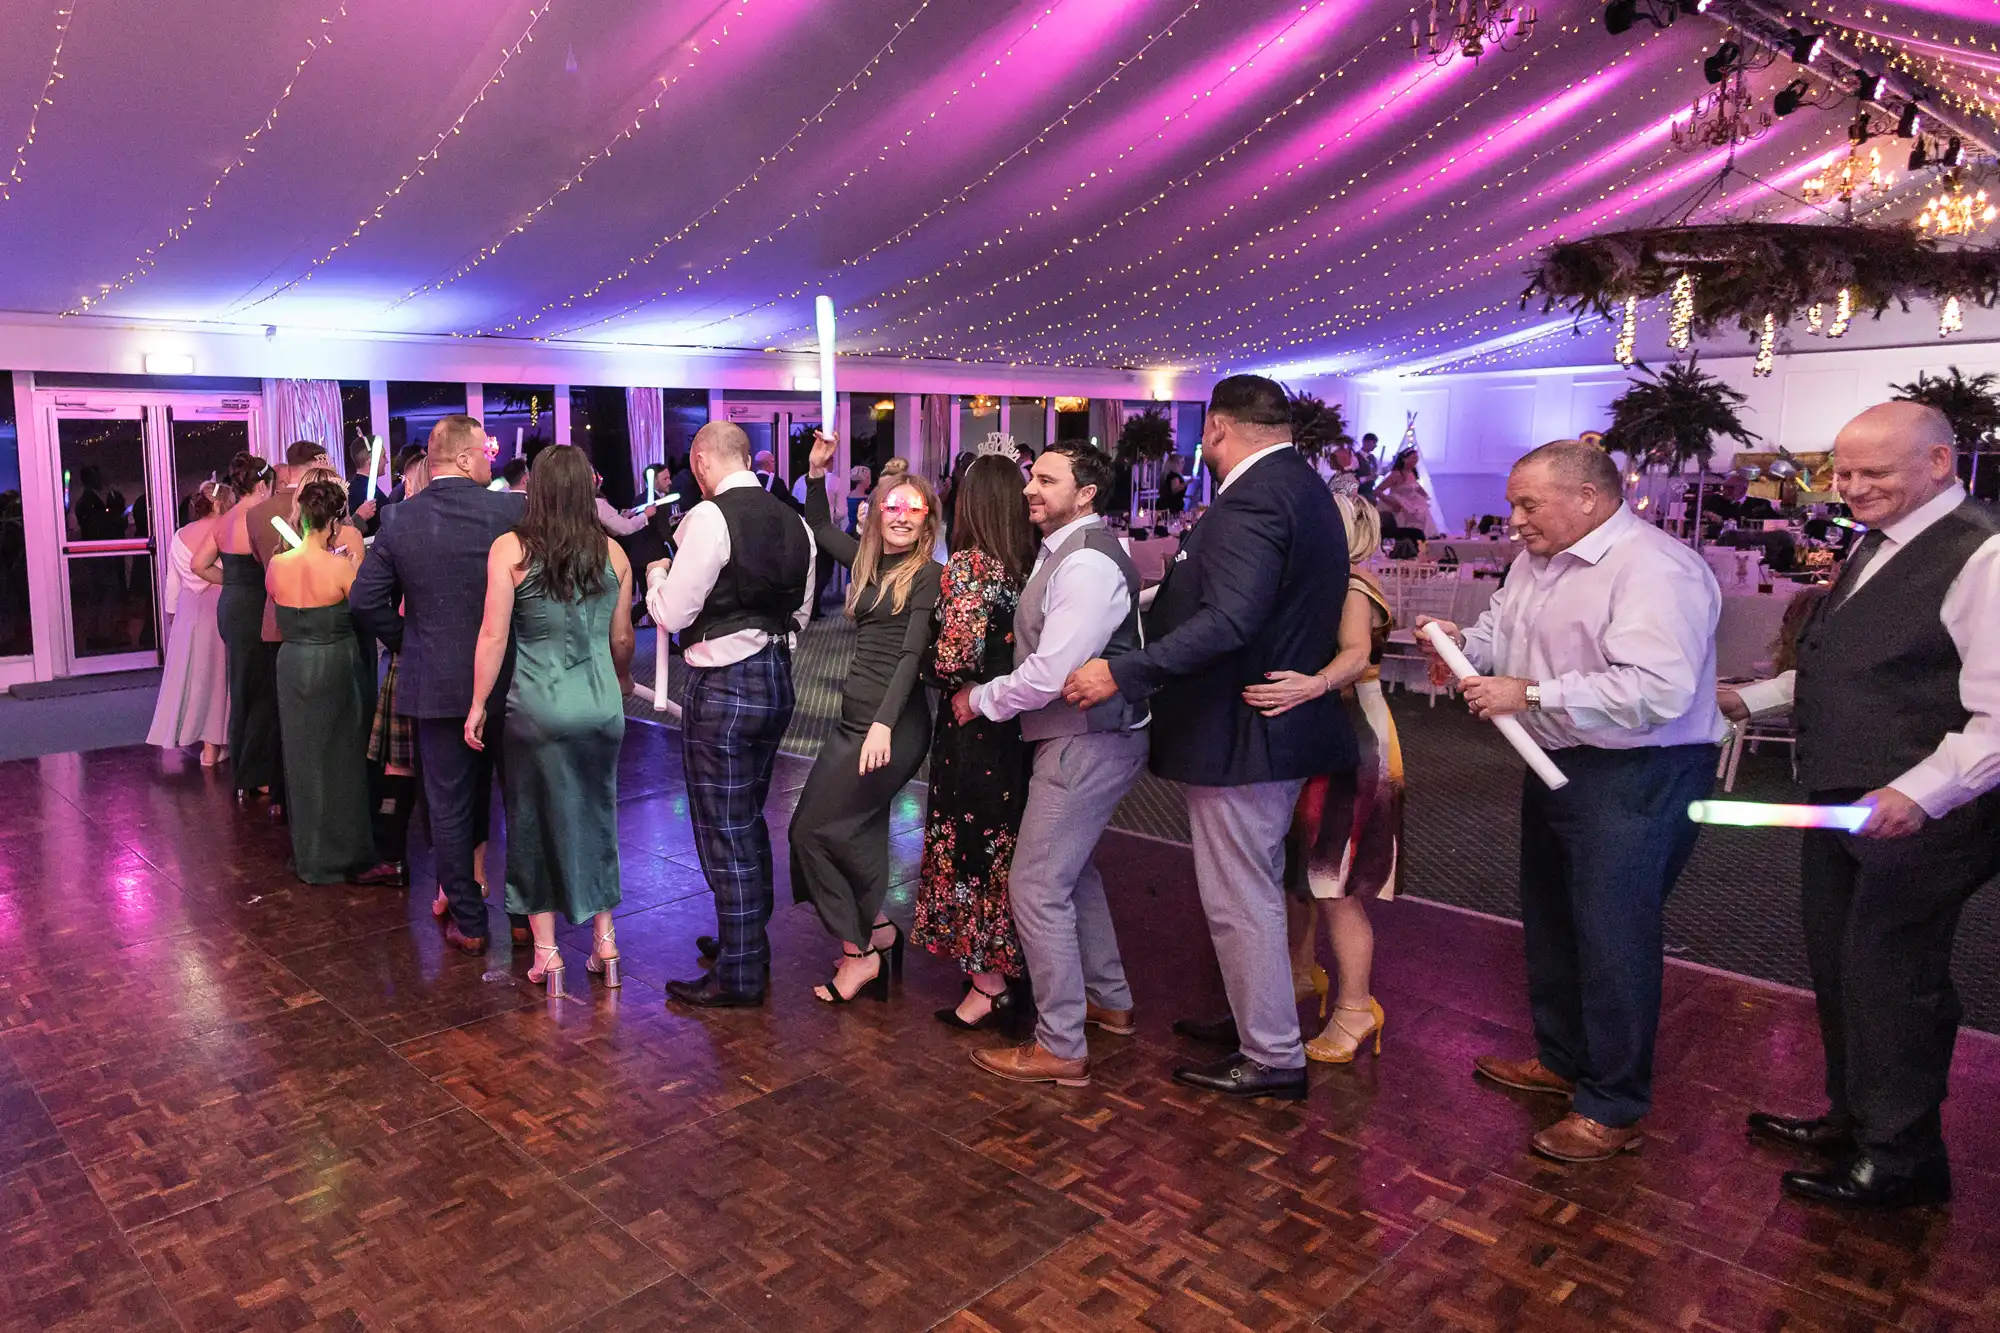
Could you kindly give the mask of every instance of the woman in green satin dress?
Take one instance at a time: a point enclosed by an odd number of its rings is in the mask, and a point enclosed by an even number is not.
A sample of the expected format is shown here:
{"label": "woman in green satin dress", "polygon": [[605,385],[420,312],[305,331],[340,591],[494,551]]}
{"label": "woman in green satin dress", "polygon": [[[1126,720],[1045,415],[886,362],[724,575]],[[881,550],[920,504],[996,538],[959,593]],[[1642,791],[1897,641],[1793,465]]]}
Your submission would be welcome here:
{"label": "woman in green satin dress", "polygon": [[359,531],[344,522],[347,492],[338,480],[320,479],[303,486],[298,497],[303,546],[273,556],[265,577],[282,637],[276,668],[277,707],[296,877],[311,884],[389,882],[378,863],[369,808],[365,749],[369,717],[365,706],[364,660],[346,599],[364,549]]}
{"label": "woman in green satin dress", "polygon": [[564,965],[555,941],[555,913],[560,909],[574,925],[592,917],[594,941],[586,967],[613,988],[621,981],[611,912],[621,902],[617,830],[617,772],[635,639],[630,616],[632,575],[627,555],[597,524],[593,470],[587,456],[571,445],[542,449],[531,466],[526,515],[518,529],[495,540],[489,555],[487,597],[475,658],[474,701],[464,729],[468,746],[483,748],[487,701],[499,680],[511,635],[516,650],[507,698],[503,787],[507,826],[506,893],[508,912],[528,915],[535,955],[527,977],[555,996],[564,994]]}

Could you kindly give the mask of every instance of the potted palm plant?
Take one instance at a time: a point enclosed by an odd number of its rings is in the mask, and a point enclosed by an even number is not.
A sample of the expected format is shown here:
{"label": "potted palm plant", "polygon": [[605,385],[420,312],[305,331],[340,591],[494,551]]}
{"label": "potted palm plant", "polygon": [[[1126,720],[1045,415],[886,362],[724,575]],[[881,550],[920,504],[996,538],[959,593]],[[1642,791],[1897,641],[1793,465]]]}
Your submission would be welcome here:
{"label": "potted palm plant", "polygon": [[1625,457],[1630,467],[1641,471],[1651,468],[1677,472],[1694,462],[1699,476],[1694,524],[1696,545],[1701,545],[1701,494],[1717,439],[1730,439],[1747,446],[1761,438],[1745,426],[1738,412],[1747,397],[1718,378],[1699,370],[1697,357],[1690,357],[1686,363],[1673,363],[1656,373],[1646,368],[1612,404],[1613,422],[1602,438],[1602,448]]}
{"label": "potted palm plant", "polygon": [[2000,446],[2000,375],[1988,371],[1968,378],[1953,364],[1946,375],[1934,376],[1921,372],[1913,383],[1890,386],[1896,399],[1921,403],[1938,409],[1950,420],[1959,450],[1970,458],[1969,488],[1976,494],[1981,455]]}

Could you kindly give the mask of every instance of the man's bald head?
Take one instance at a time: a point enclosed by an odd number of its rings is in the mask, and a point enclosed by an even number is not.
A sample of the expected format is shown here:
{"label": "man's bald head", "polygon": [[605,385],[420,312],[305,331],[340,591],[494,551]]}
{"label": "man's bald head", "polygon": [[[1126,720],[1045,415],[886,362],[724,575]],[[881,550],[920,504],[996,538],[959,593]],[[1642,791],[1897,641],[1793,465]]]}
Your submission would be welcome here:
{"label": "man's bald head", "polygon": [[775,470],[775,455],[770,449],[757,452],[753,461],[754,469],[761,472],[770,472]]}
{"label": "man's bald head", "polygon": [[1834,442],[1834,482],[1856,519],[1875,528],[1895,523],[1956,484],[1956,441],[1949,419],[1936,408],[1914,402],[1892,401],[1868,407],[1841,429]]}
{"label": "man's bald head", "polygon": [[713,497],[720,483],[734,473],[749,470],[751,458],[749,437],[741,428],[733,423],[712,421],[700,428],[692,441],[689,466],[704,497]]}

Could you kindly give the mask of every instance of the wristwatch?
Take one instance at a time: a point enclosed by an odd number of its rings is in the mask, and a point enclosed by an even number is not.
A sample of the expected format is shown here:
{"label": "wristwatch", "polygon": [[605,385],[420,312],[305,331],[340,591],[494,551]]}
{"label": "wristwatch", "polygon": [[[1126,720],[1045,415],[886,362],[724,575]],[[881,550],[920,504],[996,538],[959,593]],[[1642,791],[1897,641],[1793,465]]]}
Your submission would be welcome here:
{"label": "wristwatch", "polygon": [[1530,682],[1525,687],[1525,694],[1527,710],[1531,712],[1540,712],[1542,708],[1542,703],[1540,687],[1538,682]]}

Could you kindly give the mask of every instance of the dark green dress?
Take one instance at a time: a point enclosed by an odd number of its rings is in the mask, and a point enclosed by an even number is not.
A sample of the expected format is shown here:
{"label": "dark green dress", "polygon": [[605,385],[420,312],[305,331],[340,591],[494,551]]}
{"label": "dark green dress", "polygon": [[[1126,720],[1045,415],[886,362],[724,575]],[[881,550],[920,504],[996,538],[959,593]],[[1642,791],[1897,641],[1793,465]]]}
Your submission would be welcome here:
{"label": "dark green dress", "polygon": [[562,911],[573,924],[617,907],[621,900],[617,821],[617,770],[625,723],[621,693],[610,655],[610,625],[618,593],[617,577],[607,563],[601,592],[572,603],[556,602],[543,592],[538,570],[530,570],[517,588],[512,619],[516,656],[505,721],[506,907],[513,914]]}
{"label": "dark green dress", "polygon": [[366,744],[370,716],[365,704],[363,659],[349,607],[343,604],[313,608],[276,607],[276,619],[283,640],[277,656],[277,699],[296,876],[305,883],[343,883],[378,863],[369,810]]}

